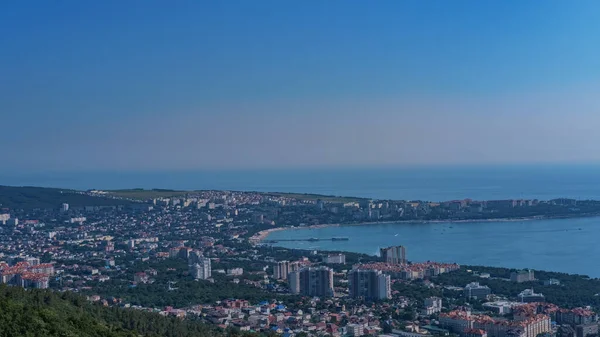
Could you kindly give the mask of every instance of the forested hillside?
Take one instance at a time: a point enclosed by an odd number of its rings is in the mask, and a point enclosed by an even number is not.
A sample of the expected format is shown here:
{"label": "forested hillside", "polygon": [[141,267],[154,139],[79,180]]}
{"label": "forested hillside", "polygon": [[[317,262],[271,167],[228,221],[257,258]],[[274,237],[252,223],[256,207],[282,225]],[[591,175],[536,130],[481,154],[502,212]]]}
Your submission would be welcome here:
{"label": "forested hillside", "polygon": [[0,208],[21,209],[33,209],[37,208],[44,209],[56,209],[60,207],[62,203],[67,203],[72,207],[95,206],[108,206],[130,204],[130,201],[101,197],[92,196],[71,190],[54,188],[28,187],[0,186]]}
{"label": "forested hillside", "polygon": [[79,337],[94,336],[119,337],[148,336],[195,337],[222,336],[226,334],[212,327],[190,320],[181,320],[132,309],[126,309],[111,307],[106,307],[88,302],[84,297],[69,293],[59,293],[47,290],[24,290],[23,288],[0,285],[0,337],[33,336],[66,336]]}

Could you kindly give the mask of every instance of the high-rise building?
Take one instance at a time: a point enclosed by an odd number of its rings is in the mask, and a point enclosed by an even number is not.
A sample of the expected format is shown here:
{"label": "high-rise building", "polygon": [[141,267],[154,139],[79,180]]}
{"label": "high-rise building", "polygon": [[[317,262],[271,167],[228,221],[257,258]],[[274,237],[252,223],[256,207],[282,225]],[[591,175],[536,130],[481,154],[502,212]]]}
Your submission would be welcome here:
{"label": "high-rise building", "polygon": [[210,278],[211,276],[211,260],[208,258],[199,258],[197,263],[190,265],[190,272],[194,278],[195,279],[201,279],[205,280]]}
{"label": "high-rise building", "polygon": [[598,336],[599,326],[595,323],[591,323],[593,324],[581,325],[577,325],[575,329],[576,331],[576,337],[587,337]]}
{"label": "high-rise building", "polygon": [[36,257],[28,257],[24,260],[31,266],[36,266],[40,264],[40,259]]}
{"label": "high-rise building", "polygon": [[[191,265],[199,262],[203,257],[203,256],[201,252],[197,250],[191,250],[187,255],[188,265]],[[177,252],[174,256],[178,256],[182,249],[188,252],[189,251],[185,248],[181,249],[182,248],[177,248]]]}
{"label": "high-rise building", "polygon": [[329,254],[323,258],[323,262],[329,264],[345,264],[346,262],[346,256],[343,254]]}
{"label": "high-rise building", "polygon": [[67,203],[63,203],[61,207],[61,209],[63,212],[67,212],[69,209],[69,204]]}
{"label": "high-rise building", "polygon": [[438,297],[429,297],[424,300],[424,307],[422,311],[423,314],[427,315],[431,315],[442,311],[442,299]]}
{"label": "high-rise building", "polygon": [[510,277],[511,281],[519,283],[526,282],[535,281],[534,271],[530,269],[525,269],[527,270],[519,270],[511,273]]}
{"label": "high-rise building", "polygon": [[404,246],[393,246],[389,247],[380,249],[380,256],[384,261],[388,263],[399,264],[407,264],[406,255],[406,250]]}
{"label": "high-rise building", "polygon": [[[333,270],[326,267],[307,267],[290,273],[290,287],[292,292],[297,291],[301,294],[306,296],[329,297],[334,296],[333,283]],[[292,283],[296,282],[296,276],[297,274],[298,287],[294,284],[295,288],[292,287]]]}
{"label": "high-rise building", "polygon": [[357,337],[363,336],[364,332],[364,325],[360,324],[349,324],[346,326],[347,334],[348,336]]}
{"label": "high-rise building", "polygon": [[288,282],[291,294],[299,294],[300,292],[300,273],[297,269],[296,271],[291,271],[288,275]]}
{"label": "high-rise building", "polygon": [[595,312],[587,309],[580,308],[569,309],[563,309],[556,312],[556,320],[557,324],[563,325],[567,324],[573,327],[580,325],[586,325],[598,322],[598,317]]}
{"label": "high-rise building", "polygon": [[389,275],[383,275],[383,274],[378,276],[378,298],[383,300],[384,299],[390,299],[392,298],[391,291],[391,279]]}
{"label": "high-rise building", "polygon": [[274,267],[274,271],[273,275],[275,279],[281,279],[286,280],[290,271],[289,269],[290,263],[287,261],[279,261]]}
{"label": "high-rise building", "polygon": [[372,270],[364,270],[356,269],[349,272],[348,276],[350,295],[353,298],[363,298],[371,300],[382,300],[391,298],[391,287],[390,276],[384,274],[380,271]]}
{"label": "high-rise building", "polygon": [[470,283],[464,287],[464,293],[465,297],[469,298],[484,299],[488,296],[487,295],[491,294],[491,290],[488,286],[482,285],[484,286],[481,285],[477,282],[474,282]]}
{"label": "high-rise building", "polygon": [[533,288],[529,289],[526,289],[521,292],[518,296],[519,300],[523,303],[541,302],[545,302],[545,298],[543,294],[534,292]]}

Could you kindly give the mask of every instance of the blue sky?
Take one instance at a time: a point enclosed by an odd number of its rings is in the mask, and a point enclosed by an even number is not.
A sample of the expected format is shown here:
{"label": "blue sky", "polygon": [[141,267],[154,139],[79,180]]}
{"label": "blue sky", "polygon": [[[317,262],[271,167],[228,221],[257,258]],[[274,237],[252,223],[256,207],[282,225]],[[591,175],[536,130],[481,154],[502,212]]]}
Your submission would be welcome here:
{"label": "blue sky", "polygon": [[600,120],[600,3],[594,1],[232,1],[7,1],[0,3],[0,150],[4,158],[0,170],[135,170],[366,166],[405,166],[410,165],[599,162]]}

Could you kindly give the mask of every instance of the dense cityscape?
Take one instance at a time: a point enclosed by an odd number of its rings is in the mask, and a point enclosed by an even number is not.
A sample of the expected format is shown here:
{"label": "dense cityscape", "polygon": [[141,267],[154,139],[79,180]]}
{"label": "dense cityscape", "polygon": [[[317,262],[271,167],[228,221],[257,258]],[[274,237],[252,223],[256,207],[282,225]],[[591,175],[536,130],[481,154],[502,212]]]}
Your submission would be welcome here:
{"label": "dense cityscape", "polygon": [[212,327],[228,335],[247,334],[293,336],[402,336],[455,335],[463,337],[531,337],[546,336],[575,337],[598,336],[598,322],[594,310],[599,307],[600,282],[585,277],[540,271],[460,266],[454,263],[410,260],[410,251],[399,242],[396,246],[381,248],[377,256],[345,252],[283,249],[265,240],[268,232],[281,228],[398,220],[465,219],[490,217],[533,216],[550,213],[559,216],[593,214],[598,202],[558,199],[549,201],[521,200],[435,202],[375,200],[308,195],[218,191],[181,192],[173,191],[59,191],[59,195],[42,196],[45,190],[6,189],[0,214],[0,283],[15,287],[79,294],[93,305],[152,313]]}

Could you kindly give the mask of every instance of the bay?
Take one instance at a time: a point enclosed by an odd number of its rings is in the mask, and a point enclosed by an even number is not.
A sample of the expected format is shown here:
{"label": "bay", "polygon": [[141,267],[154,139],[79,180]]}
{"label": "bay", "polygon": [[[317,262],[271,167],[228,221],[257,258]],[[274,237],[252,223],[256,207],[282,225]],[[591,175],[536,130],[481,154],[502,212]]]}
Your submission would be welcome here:
{"label": "bay", "polygon": [[359,225],[345,225],[334,227],[293,229],[273,232],[268,235],[268,240],[344,237],[349,237],[349,241],[279,242],[274,245],[288,248],[345,251],[378,255],[378,248],[394,245],[402,245],[406,247],[408,261],[420,262],[426,261],[451,262],[468,265],[480,265],[513,268],[525,268],[588,275],[592,277],[600,277],[600,268],[595,260],[600,254],[600,246],[597,241],[600,236],[600,217],[515,221],[450,222],[438,223],[394,223]]}

